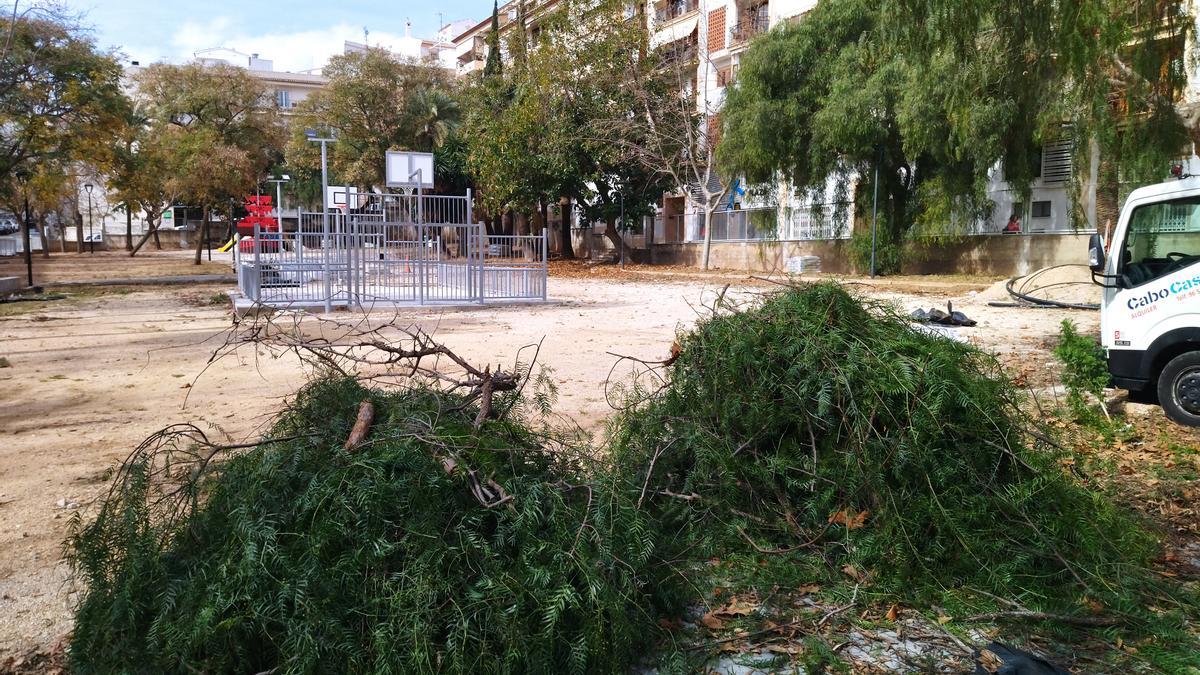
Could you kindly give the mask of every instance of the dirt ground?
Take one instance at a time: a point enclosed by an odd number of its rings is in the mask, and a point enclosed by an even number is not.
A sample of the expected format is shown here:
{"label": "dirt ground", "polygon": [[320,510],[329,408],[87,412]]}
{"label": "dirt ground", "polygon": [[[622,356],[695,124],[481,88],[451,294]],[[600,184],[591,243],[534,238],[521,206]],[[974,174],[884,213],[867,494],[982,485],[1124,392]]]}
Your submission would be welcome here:
{"label": "dirt ground", "polygon": [[[176,250],[168,252],[156,252],[150,251],[131,257],[121,251],[98,251],[94,254],[54,253],[48,258],[36,252],[33,257],[34,281],[36,285],[68,284],[82,281],[118,279],[147,279],[180,275],[208,275],[212,274],[233,275],[228,262],[214,251],[214,260],[210,262],[205,257],[198,266],[194,264],[194,252]],[[25,280],[27,272],[24,257],[0,257],[0,277],[13,276]]]}
{"label": "dirt ground", "polygon": [[[304,382],[305,374],[294,357],[272,359],[246,349],[206,370],[206,362],[232,324],[224,285],[68,290],[66,298],[50,301],[0,304],[0,392],[0,656],[52,643],[69,631],[72,594],[60,551],[71,518],[88,516],[106,488],[110,470],[149,434],[172,422],[194,422],[218,439],[251,440],[286,398]],[[730,296],[749,301],[775,284],[740,274],[702,274],[686,268],[592,268],[564,263],[553,266],[548,304],[464,309],[408,308],[398,312],[403,322],[419,325],[464,357],[477,363],[510,363],[520,347],[544,340],[540,362],[552,368],[561,393],[557,409],[591,431],[600,431],[611,412],[602,387],[619,353],[653,360],[667,357],[675,331],[693,323],[727,284]],[[851,281],[861,292],[896,303],[906,310],[945,306],[947,301],[980,323],[959,335],[997,353],[1022,382],[1041,388],[1054,380],[1050,349],[1060,321],[1069,316],[1087,333],[1099,329],[1097,312],[995,308],[985,304],[997,280],[950,277]],[[228,272],[228,266],[216,262],[201,272],[180,254],[159,254],[132,259],[113,253],[34,260],[43,274],[38,282]],[[0,276],[18,274],[11,260],[0,263]]]}

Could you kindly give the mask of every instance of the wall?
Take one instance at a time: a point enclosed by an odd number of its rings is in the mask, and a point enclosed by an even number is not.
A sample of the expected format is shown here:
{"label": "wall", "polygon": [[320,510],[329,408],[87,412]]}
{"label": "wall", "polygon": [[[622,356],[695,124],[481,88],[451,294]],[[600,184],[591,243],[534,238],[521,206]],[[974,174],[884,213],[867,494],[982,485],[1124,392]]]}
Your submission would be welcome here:
{"label": "wall", "polygon": [[905,272],[915,274],[968,274],[998,276],[1014,276],[1028,274],[1041,268],[1063,264],[1087,264],[1089,233],[1075,234],[1032,234],[998,235],[970,237],[964,240],[936,245],[929,250],[925,260],[905,265]]}
{"label": "wall", "polygon": [[[960,274],[994,276],[1014,276],[1027,274],[1042,268],[1062,264],[1086,264],[1089,234],[1033,234],[1029,235],[1000,235],[971,237],[957,241],[931,244],[925,251],[924,259],[905,264],[904,274]],[[802,255],[814,255],[821,258],[821,272],[833,274],[857,274],[850,260],[849,240],[829,241],[759,242],[712,242],[709,267],[715,269],[759,272],[783,270],[787,258]],[[703,243],[655,244],[654,263],[700,266]],[[644,260],[645,252],[637,252],[638,260]]]}
{"label": "wall", "polygon": [[[710,269],[764,272],[783,270],[787,259],[794,256],[819,256],[823,273],[850,274],[854,272],[849,261],[849,242],[845,240],[830,241],[768,242],[712,242],[710,254]],[[689,265],[699,268],[702,261],[703,243],[655,244],[653,254],[655,264]],[[645,255],[645,251],[638,251],[639,261]]]}

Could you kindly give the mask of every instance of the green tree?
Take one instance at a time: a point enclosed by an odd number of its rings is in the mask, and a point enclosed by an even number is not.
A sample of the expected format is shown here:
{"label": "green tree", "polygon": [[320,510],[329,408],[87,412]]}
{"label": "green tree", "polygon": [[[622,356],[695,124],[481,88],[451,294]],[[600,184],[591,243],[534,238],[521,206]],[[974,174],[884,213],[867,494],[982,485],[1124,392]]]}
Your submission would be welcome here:
{"label": "green tree", "polygon": [[324,89],[310,96],[297,107],[298,117],[287,146],[287,165],[303,175],[320,171],[319,150],[303,136],[307,129],[335,129],[338,142],[328,147],[330,168],[341,180],[361,187],[383,186],[385,182],[385,155],[388,150],[434,150],[449,137],[457,125],[459,113],[452,95],[452,84],[445,73],[436,67],[402,61],[383,48],[371,48],[363,52],[334,56],[322,72],[330,81]]}
{"label": "green tree", "polygon": [[152,195],[161,188],[163,196],[172,194],[203,209],[204,216],[195,251],[195,263],[199,264],[204,243],[207,239],[211,214],[214,209],[253,190],[265,172],[280,156],[283,130],[270,97],[262,82],[242,69],[227,65],[209,66],[194,63],[180,66],[157,63],[139,74],[137,81],[139,97],[144,104],[153,142],[145,152],[157,162],[165,182],[147,176],[147,193]]}
{"label": "green tree", "polygon": [[[602,122],[635,110],[625,67],[630,45],[645,39],[643,23],[624,13],[624,5],[609,1],[600,3],[563,2],[552,15],[541,17],[537,40],[531,41],[524,27],[524,13],[519,11],[508,51],[517,56],[504,77],[484,77],[469,90],[464,128],[472,177],[481,190],[481,199],[489,212],[513,211],[524,216],[541,209],[544,219],[547,205],[566,197],[580,207],[584,222],[605,222],[605,233],[618,251],[624,244],[618,230],[652,211],[651,205],[662,195],[661,174],[643,169],[632,160],[627,148],[634,144],[617,144],[598,132]],[[562,218],[563,255],[571,256],[570,217]],[[617,222],[623,210],[627,222]]]}
{"label": "green tree", "polygon": [[[890,233],[886,240],[897,240],[905,229],[909,202],[919,182],[926,177],[927,158],[908,153],[896,113],[903,88],[909,83],[909,65],[891,57],[878,37],[879,10],[870,0],[832,0],[821,3],[800,21],[774,30],[754,42],[743,58],[736,85],[729,89],[723,115],[724,135],[718,154],[724,169],[757,184],[773,184],[779,176],[805,197],[823,196],[831,183],[845,195],[859,176],[872,177],[878,167],[881,231]],[[865,191],[869,205],[871,192]]]}
{"label": "green tree", "polygon": [[[704,80],[697,86],[695,73],[713,68],[692,40],[679,40],[651,48],[643,17],[636,13],[622,22],[624,40],[606,45],[613,70],[605,77],[612,94],[599,101],[602,111],[591,126],[592,133],[610,147],[616,156],[614,165],[660,189],[642,193],[657,200],[664,187],[681,192],[687,203],[703,217],[705,235],[702,254],[702,268],[708,269],[712,235],[711,218],[729,188],[729,179],[717,169],[716,152],[719,140],[718,109],[716,101],[706,95]],[[615,10],[624,13],[624,5],[616,5]]]}
{"label": "green tree", "polygon": [[486,43],[488,50],[485,65],[483,72],[484,77],[493,77],[502,75],[503,68],[500,51],[499,19],[498,18],[498,0],[494,0],[494,5],[490,29],[486,39]]}
{"label": "green tree", "polygon": [[128,102],[120,87],[120,67],[111,55],[100,52],[86,34],[71,25],[66,17],[51,10],[36,7],[0,20],[0,33],[5,37],[0,52],[0,201],[13,212],[25,232],[31,224],[41,228],[45,243],[45,217],[70,195],[70,182],[64,178],[78,162],[102,164],[108,160],[107,141],[120,132]]}
{"label": "green tree", "polygon": [[[1044,142],[1073,139],[1080,176],[1086,175],[1093,145],[1129,179],[1151,179],[1164,158],[1177,155],[1200,114],[1178,103],[1186,78],[1182,48],[1191,29],[1179,2],[1127,3],[1087,0],[1066,7],[1056,0],[1038,0],[1017,4],[983,0],[948,3],[937,0],[825,0],[799,22],[778,28],[755,42],[742,60],[737,83],[728,93],[720,158],[726,170],[765,184],[781,178],[800,193],[818,194],[834,183],[846,193],[857,184],[859,205],[872,203],[873,177],[878,170],[883,245],[897,247],[913,242],[912,234],[956,234],[992,209],[987,193],[988,172],[1000,164],[1010,185],[1028,194]],[[1101,189],[1116,199],[1115,182]]]}

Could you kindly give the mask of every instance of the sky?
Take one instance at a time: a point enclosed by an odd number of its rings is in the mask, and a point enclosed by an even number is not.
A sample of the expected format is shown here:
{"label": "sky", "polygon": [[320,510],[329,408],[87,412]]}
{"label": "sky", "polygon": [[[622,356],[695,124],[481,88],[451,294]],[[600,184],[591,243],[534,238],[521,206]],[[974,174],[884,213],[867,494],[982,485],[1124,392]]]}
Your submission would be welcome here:
{"label": "sky", "polygon": [[347,2],[304,0],[266,2],[251,0],[64,0],[70,10],[82,16],[82,24],[91,27],[98,47],[121,51],[128,60],[138,60],[143,65],[158,61],[180,63],[191,59],[197,50],[224,47],[274,60],[275,70],[302,71],[321,67],[330,56],[342,52],[343,40],[362,42],[364,26],[369,32],[369,44],[387,46],[405,33],[405,19],[411,20],[413,37],[432,37],[442,24],[465,18],[478,22],[491,15],[492,0],[439,0],[432,2],[417,0],[351,0]]}

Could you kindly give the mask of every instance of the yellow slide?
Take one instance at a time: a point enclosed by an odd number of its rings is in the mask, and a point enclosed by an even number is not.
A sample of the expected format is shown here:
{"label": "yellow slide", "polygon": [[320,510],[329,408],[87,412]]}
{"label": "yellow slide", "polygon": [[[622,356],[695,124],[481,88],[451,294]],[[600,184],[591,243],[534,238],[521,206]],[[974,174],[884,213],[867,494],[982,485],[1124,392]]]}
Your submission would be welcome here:
{"label": "yellow slide", "polygon": [[236,233],[231,240],[217,250],[221,252],[227,252],[231,250],[238,240],[238,236]]}

